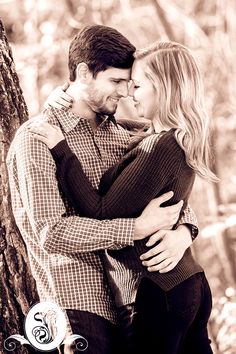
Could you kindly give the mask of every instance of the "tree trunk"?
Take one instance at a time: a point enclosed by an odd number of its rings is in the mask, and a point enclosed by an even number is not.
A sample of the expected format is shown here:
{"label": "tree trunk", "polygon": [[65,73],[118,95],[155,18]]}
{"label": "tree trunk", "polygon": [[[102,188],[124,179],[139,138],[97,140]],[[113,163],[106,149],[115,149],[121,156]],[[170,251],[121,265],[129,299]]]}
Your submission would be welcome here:
{"label": "tree trunk", "polygon": [[[28,119],[28,111],[24,100],[15,69],[11,50],[8,43],[3,25],[0,19],[0,252],[0,309],[1,313],[0,328],[0,353],[11,353],[4,349],[4,341],[9,335],[16,334],[24,335],[23,325],[25,315],[32,304],[38,301],[38,297],[34,280],[31,274],[27,255],[25,245],[15,223],[11,208],[10,197],[6,165],[6,156],[13,137],[16,130],[22,123]],[[17,346],[15,350],[10,352],[19,354],[28,353],[26,346],[16,344]]]}

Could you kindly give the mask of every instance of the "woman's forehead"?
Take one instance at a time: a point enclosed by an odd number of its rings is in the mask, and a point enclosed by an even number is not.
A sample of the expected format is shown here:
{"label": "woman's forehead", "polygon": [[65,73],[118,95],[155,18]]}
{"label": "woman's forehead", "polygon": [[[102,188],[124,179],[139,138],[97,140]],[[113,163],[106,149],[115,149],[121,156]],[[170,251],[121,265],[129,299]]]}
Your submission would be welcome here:
{"label": "woman's forehead", "polygon": [[134,81],[138,81],[143,78],[145,77],[145,65],[143,61],[141,60],[135,59],[135,60],[132,67],[131,74],[131,79]]}

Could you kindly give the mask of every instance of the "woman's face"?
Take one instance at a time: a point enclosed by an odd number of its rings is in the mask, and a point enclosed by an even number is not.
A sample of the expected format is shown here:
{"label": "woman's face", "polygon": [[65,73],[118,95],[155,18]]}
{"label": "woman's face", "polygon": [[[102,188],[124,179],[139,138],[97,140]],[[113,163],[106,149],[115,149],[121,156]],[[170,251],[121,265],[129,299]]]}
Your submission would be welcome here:
{"label": "woman's face", "polygon": [[152,121],[157,114],[157,93],[152,83],[145,74],[145,62],[136,59],[133,65],[131,74],[132,84],[129,90],[129,95],[133,97],[134,103],[137,113],[139,117],[143,117]]}

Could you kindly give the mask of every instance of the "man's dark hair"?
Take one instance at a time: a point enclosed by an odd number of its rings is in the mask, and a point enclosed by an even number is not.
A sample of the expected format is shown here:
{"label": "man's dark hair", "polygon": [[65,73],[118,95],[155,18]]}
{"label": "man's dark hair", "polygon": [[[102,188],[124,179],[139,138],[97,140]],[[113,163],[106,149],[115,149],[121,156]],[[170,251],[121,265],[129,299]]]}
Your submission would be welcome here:
{"label": "man's dark hair", "polygon": [[89,25],[81,29],[71,42],[69,50],[69,61],[68,63],[71,81],[75,81],[76,77],[76,69],[79,63],[83,62],[87,64],[89,69],[93,73],[93,77],[96,77],[97,73],[101,71],[105,71],[107,68],[111,67],[123,69],[127,69],[131,68],[135,57],[133,55],[136,49],[120,32],[110,27],[99,25]]}

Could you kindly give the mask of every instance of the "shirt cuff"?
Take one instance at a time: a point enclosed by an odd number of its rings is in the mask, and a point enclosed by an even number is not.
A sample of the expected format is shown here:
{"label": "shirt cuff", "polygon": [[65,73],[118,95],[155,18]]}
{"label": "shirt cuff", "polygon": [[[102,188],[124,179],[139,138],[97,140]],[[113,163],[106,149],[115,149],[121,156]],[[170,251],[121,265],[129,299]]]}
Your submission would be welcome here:
{"label": "shirt cuff", "polygon": [[135,219],[133,218],[123,218],[119,219],[116,219],[117,223],[116,233],[114,236],[114,243],[118,246],[133,246],[134,244],[134,237]]}

